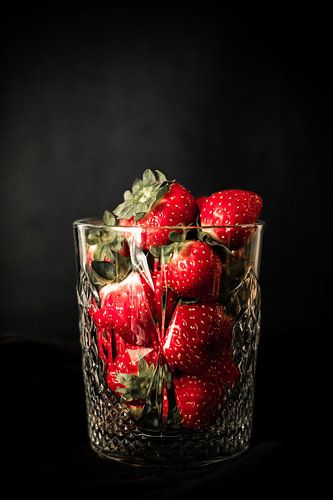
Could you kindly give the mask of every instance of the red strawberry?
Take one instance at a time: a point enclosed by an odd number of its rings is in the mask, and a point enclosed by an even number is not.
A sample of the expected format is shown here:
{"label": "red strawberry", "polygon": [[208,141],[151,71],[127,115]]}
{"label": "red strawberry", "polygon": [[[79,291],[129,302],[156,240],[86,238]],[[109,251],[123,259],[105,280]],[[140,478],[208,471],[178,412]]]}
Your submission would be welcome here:
{"label": "red strawberry", "polygon": [[[259,218],[262,208],[262,199],[258,194],[248,191],[231,189],[214,193],[205,199],[201,205],[200,212],[201,226],[235,226],[245,224],[255,224]],[[211,237],[221,242],[231,249],[235,249],[245,245],[254,229],[253,227],[225,227],[221,228],[210,228],[204,229]]]}
{"label": "red strawberry", "polygon": [[182,243],[175,243],[174,251],[171,259],[167,266],[169,287],[181,297],[188,298],[199,298],[205,300],[216,300],[219,295],[222,271],[222,264],[220,259],[214,251],[212,247],[200,241],[186,241]]}
{"label": "red strawberry", "polygon": [[232,388],[238,383],[240,376],[240,371],[237,365],[231,356],[224,357],[221,358],[220,372],[221,374],[221,380],[231,388]]}
{"label": "red strawberry", "polygon": [[[98,354],[100,359],[106,364],[112,361],[112,341],[111,332],[106,330],[106,328],[102,327],[97,327],[97,340]],[[92,311],[91,309],[90,312]]]}
{"label": "red strawberry", "polygon": [[[97,332],[97,341],[98,353],[101,360],[106,364],[113,362],[113,360],[118,353],[123,353],[129,346],[120,335],[117,334],[112,328],[108,328],[104,326],[100,326],[96,328]],[[96,312],[97,315],[96,318],[98,317],[98,312]],[[95,313],[92,313],[92,317],[95,314]],[[92,312],[92,310],[89,311]]]}
{"label": "red strawberry", "polygon": [[194,375],[183,375],[174,379],[176,399],[178,408],[182,418],[182,423],[184,427],[198,430],[209,426],[215,423],[223,405],[224,389],[219,380],[212,380],[202,377],[198,377]]}
{"label": "red strawberry", "polygon": [[239,379],[240,373],[239,369],[232,357],[229,353],[223,352],[213,358],[212,358],[210,363],[207,367],[206,376],[210,379],[215,380],[219,380],[222,385],[231,388],[235,386]]}
{"label": "red strawberry", "polygon": [[162,336],[169,323],[176,305],[177,300],[177,296],[173,290],[167,287],[166,270],[165,266],[160,270],[156,270],[153,275],[154,288],[155,308],[156,313]]}
{"label": "red strawberry", "polygon": [[206,199],[208,197],[204,196],[201,196],[196,198],[196,202],[199,209],[200,211],[202,206],[202,205]]}
{"label": "red strawberry", "polygon": [[120,249],[119,250],[119,254],[124,257],[130,257],[130,252],[127,241],[125,240],[124,240]]}
{"label": "red strawberry", "polygon": [[98,328],[105,328],[110,331],[112,329],[128,343],[134,345],[151,346],[156,336],[156,330],[153,322],[154,308],[154,295],[152,290],[143,277],[138,273],[132,272],[123,281],[106,285],[100,290],[101,308],[92,312],[93,321]]}
{"label": "red strawberry", "polygon": [[225,314],[223,324],[224,322],[223,349],[217,349],[213,355],[207,368],[207,377],[220,381],[225,386],[226,384],[229,388],[233,388],[239,380],[240,372],[238,367],[233,358],[232,349],[232,340],[234,321],[232,317]]}
{"label": "red strawberry", "polygon": [[212,363],[222,355],[223,350],[228,350],[230,342],[233,323],[232,319],[224,314],[223,306],[217,303],[197,303],[193,304],[179,304],[176,308],[167,332],[163,345],[163,351],[166,359],[172,371],[176,368],[187,374],[200,375],[208,374],[208,370]]}
{"label": "red strawberry", "polygon": [[[158,246],[164,245],[170,242],[169,235],[171,229],[157,229],[163,226],[189,225],[194,221],[198,208],[195,199],[191,193],[181,185],[176,182],[169,182],[163,174],[156,170],[156,177],[151,170],[146,170],[143,175],[143,180],[136,179],[132,187],[132,191],[126,191],[124,194],[124,202],[119,205],[114,211],[119,220],[119,226],[136,226],[144,228],[140,235],[135,233],[134,237],[138,240],[135,243],[145,249]],[[138,241],[140,236],[142,241]]]}
{"label": "red strawberry", "polygon": [[106,364],[112,361],[113,355],[112,337],[112,333],[103,327],[97,327],[97,339],[98,353],[101,360]]}

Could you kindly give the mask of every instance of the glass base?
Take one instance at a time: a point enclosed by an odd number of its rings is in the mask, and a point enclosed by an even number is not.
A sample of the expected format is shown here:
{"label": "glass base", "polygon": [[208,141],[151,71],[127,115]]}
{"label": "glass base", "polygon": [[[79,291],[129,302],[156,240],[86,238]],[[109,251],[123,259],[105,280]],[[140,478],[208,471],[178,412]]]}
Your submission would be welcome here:
{"label": "glass base", "polygon": [[183,462],[175,457],[170,457],[166,460],[160,457],[148,459],[146,458],[142,459],[136,458],[124,458],[116,456],[103,452],[100,448],[96,447],[91,443],[90,445],[92,450],[103,460],[116,462],[125,466],[129,466],[138,468],[155,469],[165,469],[165,470],[177,468],[177,470],[181,469],[192,470],[212,466],[215,464],[229,462],[235,460],[247,452],[249,448],[249,445],[242,450],[228,456],[223,456],[202,460],[194,460],[189,458]]}
{"label": "glass base", "polygon": [[93,291],[83,272],[79,283],[78,293],[80,308],[80,320],[81,342],[83,354],[83,372],[85,385],[89,436],[91,447],[101,457],[136,466],[161,467],[182,466],[189,468],[206,466],[218,462],[228,461],[237,457],[249,448],[252,429],[256,357],[260,328],[260,290],[254,275],[250,274],[240,290],[236,289],[231,298],[238,319],[233,330],[233,355],[238,364],[240,371],[239,383],[228,393],[214,424],[200,430],[190,429],[173,430],[163,425],[152,432],[132,416],[126,404],[122,404],[120,399],[110,389],[105,380],[105,367],[98,355],[98,349],[96,341],[96,329],[89,315],[87,306],[90,302]]}
{"label": "glass base", "polygon": [[238,388],[239,392],[228,403],[222,410],[216,424],[201,430],[193,430],[185,429],[172,431],[165,428],[152,432],[148,431],[140,426],[140,422],[136,421],[125,406],[120,404],[116,397],[109,389],[106,384],[96,385],[92,376],[91,355],[87,354],[83,358],[85,381],[85,385],[87,393],[88,425],[89,438],[92,449],[102,457],[137,466],[170,466],[199,467],[235,458],[246,451],[249,447],[252,429],[252,425],[254,382],[252,377],[243,380]]}

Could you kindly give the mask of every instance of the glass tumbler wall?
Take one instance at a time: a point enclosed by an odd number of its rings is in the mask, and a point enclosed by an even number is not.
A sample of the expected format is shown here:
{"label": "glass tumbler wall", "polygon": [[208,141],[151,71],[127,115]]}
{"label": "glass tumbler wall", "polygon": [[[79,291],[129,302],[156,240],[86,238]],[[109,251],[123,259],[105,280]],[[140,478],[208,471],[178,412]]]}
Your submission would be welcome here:
{"label": "glass tumbler wall", "polygon": [[[89,437],[92,448],[102,456],[135,464],[175,464],[202,465],[231,458],[245,451],[250,443],[253,414],[256,359],[260,330],[260,300],[259,273],[263,224],[217,227],[114,227],[93,218],[74,222],[74,232],[78,271],[77,290],[80,338],[82,349]],[[170,236],[170,245],[154,246],[162,232]],[[233,249],[232,239],[235,232],[243,239],[243,246]],[[223,243],[215,236],[223,233]]]}

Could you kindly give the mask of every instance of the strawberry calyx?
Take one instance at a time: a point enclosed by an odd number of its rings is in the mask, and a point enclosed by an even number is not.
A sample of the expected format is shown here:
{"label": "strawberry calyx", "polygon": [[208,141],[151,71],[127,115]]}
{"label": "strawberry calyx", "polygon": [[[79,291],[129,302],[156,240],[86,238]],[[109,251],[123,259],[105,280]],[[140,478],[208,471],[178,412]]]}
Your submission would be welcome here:
{"label": "strawberry calyx", "polygon": [[170,428],[179,428],[181,424],[181,419],[179,411],[176,404],[176,399],[174,391],[173,376],[166,363],[160,362],[156,364],[152,363],[149,364],[146,359],[141,358],[137,366],[137,374],[116,372],[116,379],[122,387],[117,388],[116,392],[120,395],[120,401],[125,403],[131,414],[136,420],[140,419],[141,423],[147,428],[155,429],[160,428],[161,423],[165,423]]}
{"label": "strawberry calyx", "polygon": [[115,208],[113,212],[118,218],[127,220],[133,217],[136,223],[149,212],[155,203],[165,195],[169,190],[169,186],[174,181],[169,181],[163,173],[158,170],[155,170],[156,174],[154,174],[152,170],[146,169],[143,174],[143,178],[135,180],[132,186],[132,190],[125,191],[124,196],[124,201]]}
{"label": "strawberry calyx", "polygon": [[111,211],[105,210],[103,216],[103,222],[104,226],[94,229],[90,229],[87,235],[87,243],[90,245],[97,245],[94,255],[98,259],[97,255],[101,256],[100,255],[106,247],[118,252],[122,249],[125,241],[125,237],[121,232],[114,229],[117,225],[117,220],[115,216]]}
{"label": "strawberry calyx", "polygon": [[191,228],[191,226],[184,227],[180,226],[180,230],[171,231],[169,234],[169,239],[174,243],[184,243],[187,238],[187,236]]}
{"label": "strawberry calyx", "polygon": [[151,389],[154,376],[156,369],[156,365],[153,363],[149,364],[143,357],[138,364],[138,374],[116,373],[116,377],[119,383],[125,387],[117,388],[117,392],[121,394],[121,399],[128,403],[145,402]]}
{"label": "strawberry calyx", "polygon": [[161,267],[169,262],[170,259],[177,245],[178,244],[172,243],[171,243],[167,245],[163,245],[155,247],[150,247],[149,252],[152,254],[156,261],[158,261],[161,263]]}
{"label": "strawberry calyx", "polygon": [[109,250],[110,260],[94,260],[91,262],[92,272],[92,279],[93,283],[97,284],[104,285],[109,283],[120,282],[126,278],[130,272],[132,268],[132,266],[129,259],[120,255]]}
{"label": "strawberry calyx", "polygon": [[88,248],[88,253],[90,250],[90,256],[88,268],[91,274],[91,279],[94,284],[104,285],[111,282],[118,282],[123,280],[129,273],[132,267],[127,248],[127,243],[124,236],[121,232],[114,229],[117,225],[117,220],[112,212],[105,210],[103,216],[103,220],[104,226],[100,228],[92,229],[88,232],[87,238]]}
{"label": "strawberry calyx", "polygon": [[209,234],[202,230],[198,230],[198,239],[203,242],[209,245],[214,247],[214,246],[219,248],[224,254],[232,256],[233,255],[231,250],[225,245],[213,239]]}
{"label": "strawberry calyx", "polygon": [[172,258],[174,256],[178,254],[186,241],[187,235],[191,228],[179,225],[179,230],[177,229],[170,231],[168,236],[171,242],[170,244],[154,247],[150,247],[149,251],[154,257],[156,259],[161,262],[161,266],[167,264]]}
{"label": "strawberry calyx", "polygon": [[151,385],[149,389],[141,417],[141,421],[146,428],[149,428],[154,431],[163,424],[167,426],[168,429],[179,429],[181,426],[181,416],[176,403],[176,398],[174,389],[173,376],[167,364],[161,359],[154,374]]}

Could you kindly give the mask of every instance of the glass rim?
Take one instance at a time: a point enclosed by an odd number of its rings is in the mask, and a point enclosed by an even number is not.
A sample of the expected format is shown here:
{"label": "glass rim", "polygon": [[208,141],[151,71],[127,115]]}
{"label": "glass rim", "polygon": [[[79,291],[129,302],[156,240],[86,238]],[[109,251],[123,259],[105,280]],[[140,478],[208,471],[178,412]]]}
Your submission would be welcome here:
{"label": "glass rim", "polygon": [[209,229],[240,228],[251,228],[264,227],[266,223],[262,220],[259,220],[255,223],[242,224],[222,225],[182,225],[158,226],[146,225],[134,226],[126,225],[122,226],[110,225],[105,224],[102,219],[92,217],[84,218],[78,219],[73,222],[73,227],[96,228],[94,229],[102,228],[106,228],[115,230],[120,231],[124,230],[129,231],[127,230],[137,231],[138,229],[153,230],[161,230],[165,229],[172,230],[178,230]]}

